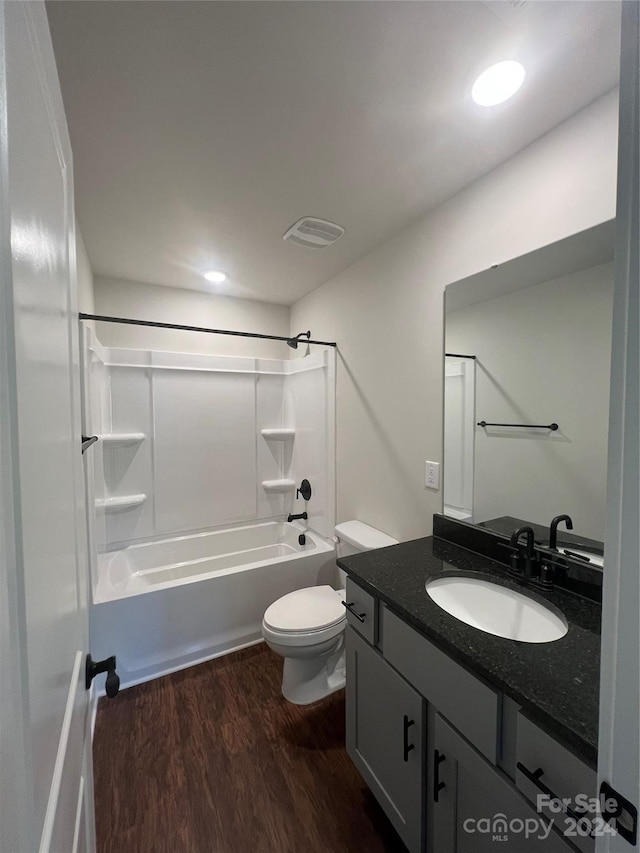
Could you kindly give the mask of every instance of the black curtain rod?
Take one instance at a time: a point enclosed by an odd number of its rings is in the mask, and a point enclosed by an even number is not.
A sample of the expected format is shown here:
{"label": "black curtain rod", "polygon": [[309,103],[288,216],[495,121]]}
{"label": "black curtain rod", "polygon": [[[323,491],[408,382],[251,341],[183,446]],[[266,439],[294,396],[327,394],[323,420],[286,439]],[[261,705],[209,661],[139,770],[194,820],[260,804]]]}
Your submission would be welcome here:
{"label": "black curtain rod", "polygon": [[448,357],[463,358],[476,360],[476,356],[474,355],[466,355],[454,353],[449,353],[445,352],[445,356]]}
{"label": "black curtain rod", "polygon": [[[79,320],[86,320],[148,327],[197,332],[262,339],[275,340],[286,342],[292,339],[285,336],[282,336],[226,330],[150,321],[121,318],[108,316],[79,313]],[[303,339],[299,343],[336,347],[337,343],[308,339]]]}

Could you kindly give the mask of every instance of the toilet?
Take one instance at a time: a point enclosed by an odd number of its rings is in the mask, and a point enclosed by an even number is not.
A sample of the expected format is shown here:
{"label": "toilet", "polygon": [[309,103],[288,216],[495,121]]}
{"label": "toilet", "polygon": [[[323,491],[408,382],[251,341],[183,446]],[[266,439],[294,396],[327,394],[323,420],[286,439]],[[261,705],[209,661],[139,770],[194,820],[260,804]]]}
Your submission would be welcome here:
{"label": "toilet", "polygon": [[[263,617],[262,634],[268,646],[284,658],[282,688],[282,694],[290,702],[300,705],[313,703],[343,688],[345,684],[345,665],[344,634],[346,623],[346,611],[344,605],[346,574],[339,569],[339,590],[327,585],[303,588],[284,595],[268,607]],[[337,557],[397,544],[397,540],[357,520],[351,520],[335,526]]]}

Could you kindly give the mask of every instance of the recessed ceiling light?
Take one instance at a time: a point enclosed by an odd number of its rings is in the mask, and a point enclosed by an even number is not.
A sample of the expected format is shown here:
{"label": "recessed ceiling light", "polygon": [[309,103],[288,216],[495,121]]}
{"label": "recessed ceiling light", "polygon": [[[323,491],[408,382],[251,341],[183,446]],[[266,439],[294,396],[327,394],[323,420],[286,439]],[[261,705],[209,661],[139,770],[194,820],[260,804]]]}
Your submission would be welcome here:
{"label": "recessed ceiling light", "polygon": [[212,270],[204,273],[204,278],[208,281],[215,283],[221,283],[225,281],[227,277],[225,273],[221,271],[217,270]]}
{"label": "recessed ceiling light", "polygon": [[508,60],[496,64],[488,68],[478,77],[473,86],[471,95],[474,101],[481,106],[492,106],[504,102],[514,94],[521,86],[525,76],[525,69],[519,62]]}

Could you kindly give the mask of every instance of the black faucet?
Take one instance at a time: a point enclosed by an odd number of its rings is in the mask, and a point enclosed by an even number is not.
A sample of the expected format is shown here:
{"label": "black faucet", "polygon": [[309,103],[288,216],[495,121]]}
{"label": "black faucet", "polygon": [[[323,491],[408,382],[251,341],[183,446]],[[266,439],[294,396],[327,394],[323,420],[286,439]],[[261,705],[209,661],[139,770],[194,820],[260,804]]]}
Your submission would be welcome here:
{"label": "black faucet", "polygon": [[559,524],[564,521],[568,530],[573,530],[573,522],[569,515],[564,514],[554,517],[550,524],[549,537],[549,548],[557,551],[557,528]]}
{"label": "black faucet", "polygon": [[298,519],[306,520],[308,519],[308,515],[306,511],[298,514],[293,514],[289,513],[287,520],[287,522],[291,522],[295,520],[300,520]]}
{"label": "black faucet", "polygon": [[[513,530],[510,539],[510,547],[512,551],[511,564],[511,574],[518,576],[522,576],[526,581],[531,581],[536,575],[538,566],[536,553],[534,549],[534,530],[529,526],[522,526]],[[523,556],[519,546],[519,540],[522,535],[526,535],[526,548]],[[524,572],[520,571],[520,560],[524,556]]]}

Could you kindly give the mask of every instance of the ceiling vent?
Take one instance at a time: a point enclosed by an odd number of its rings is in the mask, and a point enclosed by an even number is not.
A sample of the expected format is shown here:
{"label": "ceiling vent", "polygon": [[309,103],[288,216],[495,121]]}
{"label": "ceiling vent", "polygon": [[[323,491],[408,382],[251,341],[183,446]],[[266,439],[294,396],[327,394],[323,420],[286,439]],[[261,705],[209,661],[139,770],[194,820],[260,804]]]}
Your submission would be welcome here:
{"label": "ceiling vent", "polygon": [[515,22],[521,17],[520,12],[524,7],[529,5],[530,0],[484,0],[484,5],[490,9],[496,16],[506,23]]}
{"label": "ceiling vent", "polygon": [[345,232],[344,228],[332,222],[312,217],[303,217],[287,230],[283,237],[284,241],[290,241],[306,247],[318,249],[326,248],[340,238]]}

